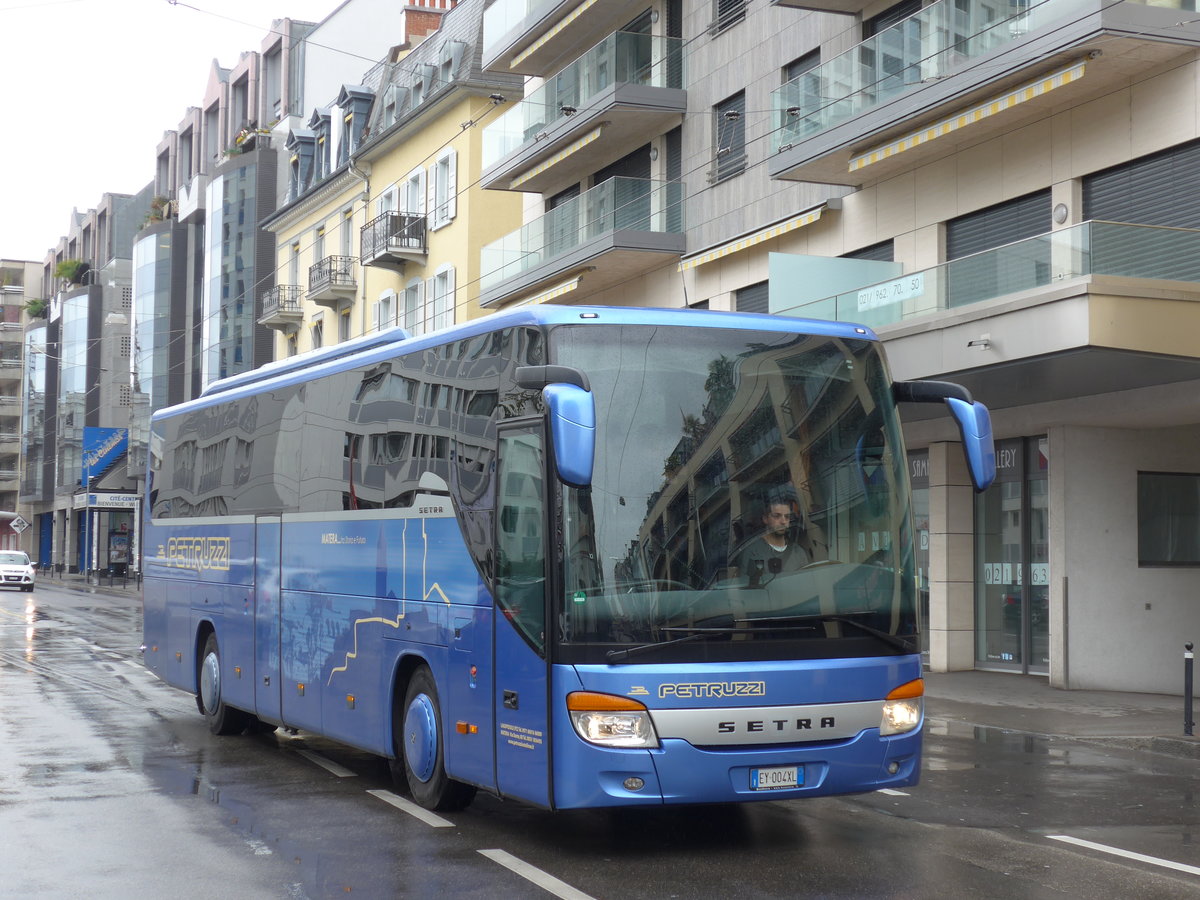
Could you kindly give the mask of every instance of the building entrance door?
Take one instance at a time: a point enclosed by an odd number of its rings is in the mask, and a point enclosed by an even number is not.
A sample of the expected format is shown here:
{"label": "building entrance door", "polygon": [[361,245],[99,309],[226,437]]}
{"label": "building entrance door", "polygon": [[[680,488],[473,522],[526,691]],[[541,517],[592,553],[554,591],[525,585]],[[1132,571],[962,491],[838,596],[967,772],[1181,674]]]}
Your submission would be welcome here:
{"label": "building entrance door", "polygon": [[1049,455],[1046,436],[999,441],[996,445],[997,473],[996,483],[976,500],[975,602],[976,667],[1032,674],[1049,674],[1049,558],[1048,535],[1049,527],[1047,482]]}

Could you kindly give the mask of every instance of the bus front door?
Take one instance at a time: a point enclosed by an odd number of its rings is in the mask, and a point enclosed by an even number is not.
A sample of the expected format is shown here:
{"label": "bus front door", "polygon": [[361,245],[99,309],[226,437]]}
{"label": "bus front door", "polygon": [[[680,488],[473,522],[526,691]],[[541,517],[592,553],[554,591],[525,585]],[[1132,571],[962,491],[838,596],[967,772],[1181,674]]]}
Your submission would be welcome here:
{"label": "bus front door", "polygon": [[281,518],[277,516],[256,518],[254,603],[255,679],[255,712],[261,719],[274,722],[282,722],[280,682],[280,606],[281,584]]}
{"label": "bus front door", "polygon": [[546,555],[547,512],[546,467],[543,431],[540,423],[500,429],[497,480],[495,598],[495,664],[496,782],[499,793],[545,807],[550,807],[550,736],[548,702]]}

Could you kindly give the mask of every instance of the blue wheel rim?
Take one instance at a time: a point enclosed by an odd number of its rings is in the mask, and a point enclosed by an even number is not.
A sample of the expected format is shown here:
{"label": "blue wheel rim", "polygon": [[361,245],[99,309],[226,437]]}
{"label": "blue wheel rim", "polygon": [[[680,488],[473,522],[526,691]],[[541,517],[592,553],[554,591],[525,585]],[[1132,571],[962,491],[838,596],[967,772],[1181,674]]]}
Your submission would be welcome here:
{"label": "blue wheel rim", "polygon": [[418,694],[413,700],[407,710],[404,723],[404,752],[409,769],[416,778],[423,783],[427,782],[433,777],[437,755],[437,735],[436,714],[431,699],[425,694]]}

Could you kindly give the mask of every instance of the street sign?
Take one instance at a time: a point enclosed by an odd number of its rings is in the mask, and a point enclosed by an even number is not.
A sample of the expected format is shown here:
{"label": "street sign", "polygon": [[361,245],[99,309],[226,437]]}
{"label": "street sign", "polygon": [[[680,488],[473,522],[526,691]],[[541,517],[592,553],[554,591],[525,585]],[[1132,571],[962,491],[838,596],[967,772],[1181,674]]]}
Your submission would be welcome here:
{"label": "street sign", "polygon": [[14,517],[10,523],[12,529],[19,534],[31,526],[28,522],[18,515]]}

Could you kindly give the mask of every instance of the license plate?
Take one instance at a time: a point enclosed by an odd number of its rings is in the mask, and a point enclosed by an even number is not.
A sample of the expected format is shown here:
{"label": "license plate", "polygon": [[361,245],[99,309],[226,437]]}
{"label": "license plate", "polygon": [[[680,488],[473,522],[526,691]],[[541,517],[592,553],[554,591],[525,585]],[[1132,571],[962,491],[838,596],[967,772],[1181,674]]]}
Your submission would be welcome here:
{"label": "license plate", "polygon": [[750,789],[756,791],[785,789],[798,787],[804,785],[803,768],[799,766],[787,766],[783,767],[750,768]]}

